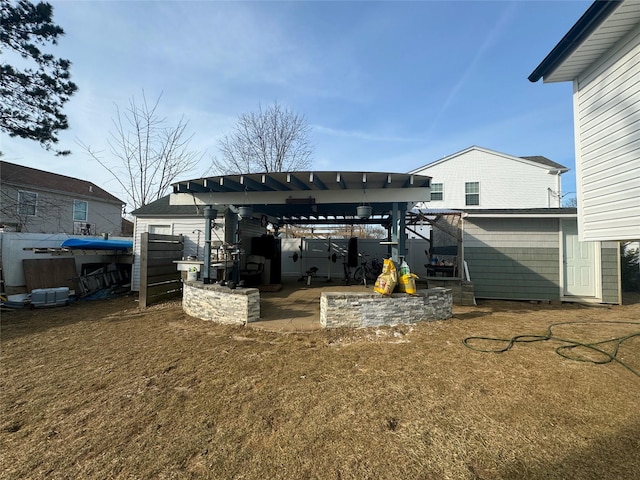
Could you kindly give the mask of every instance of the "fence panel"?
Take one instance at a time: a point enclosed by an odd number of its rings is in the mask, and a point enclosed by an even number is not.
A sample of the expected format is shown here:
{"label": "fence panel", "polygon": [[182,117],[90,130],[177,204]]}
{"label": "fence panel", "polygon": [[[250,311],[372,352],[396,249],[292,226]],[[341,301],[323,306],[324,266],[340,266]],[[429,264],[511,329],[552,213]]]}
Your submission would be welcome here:
{"label": "fence panel", "polygon": [[143,233],[141,237],[139,304],[143,307],[168,299],[177,297],[182,295],[182,285],[181,272],[177,270],[177,266],[173,261],[182,259],[184,246],[184,239],[182,235],[166,235]]}

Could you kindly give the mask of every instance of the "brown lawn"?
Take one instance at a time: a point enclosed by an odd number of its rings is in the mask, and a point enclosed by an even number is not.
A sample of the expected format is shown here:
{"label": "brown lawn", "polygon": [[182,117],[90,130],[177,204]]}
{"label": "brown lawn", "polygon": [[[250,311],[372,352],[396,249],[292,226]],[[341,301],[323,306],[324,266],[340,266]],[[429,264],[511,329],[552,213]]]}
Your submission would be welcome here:
{"label": "brown lawn", "polygon": [[[0,477],[5,479],[76,478],[176,479],[191,478],[234,479],[634,479],[640,478],[640,367],[640,335],[620,344],[615,362],[599,364],[571,360],[556,354],[557,341],[519,343],[503,354],[481,353],[465,347],[462,340],[469,336],[543,335],[552,322],[583,322],[554,327],[554,336],[579,342],[597,342],[640,332],[640,325],[601,322],[640,322],[640,297],[625,306],[542,305],[516,302],[482,302],[476,307],[456,307],[452,320],[384,329],[340,330],[285,334],[212,324],[183,315],[179,303],[168,303],[140,311],[134,297],[80,303],[52,309],[3,312],[1,334]],[[606,357],[584,350],[564,352],[573,356],[602,362]],[[611,341],[598,347],[613,354],[615,346]],[[480,348],[498,348],[505,344],[475,343]]]}

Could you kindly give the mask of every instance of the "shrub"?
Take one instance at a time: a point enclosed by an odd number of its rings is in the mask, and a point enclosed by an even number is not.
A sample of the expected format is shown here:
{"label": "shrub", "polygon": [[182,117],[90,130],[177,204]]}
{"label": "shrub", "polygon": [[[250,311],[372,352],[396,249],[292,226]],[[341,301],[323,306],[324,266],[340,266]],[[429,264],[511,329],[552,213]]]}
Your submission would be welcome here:
{"label": "shrub", "polygon": [[621,260],[622,287],[623,291],[640,291],[640,253],[638,249],[628,249],[624,248],[622,253]]}

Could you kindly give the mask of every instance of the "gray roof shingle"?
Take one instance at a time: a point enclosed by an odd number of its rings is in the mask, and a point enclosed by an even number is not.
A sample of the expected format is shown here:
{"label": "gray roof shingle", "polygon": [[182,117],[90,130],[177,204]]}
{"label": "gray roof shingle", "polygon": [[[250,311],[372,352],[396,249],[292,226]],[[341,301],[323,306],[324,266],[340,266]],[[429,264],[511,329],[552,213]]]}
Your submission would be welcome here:
{"label": "gray roof shingle", "polygon": [[568,168],[547,158],[543,156],[522,156],[520,158],[538,163],[557,169],[562,170],[568,170]]}
{"label": "gray roof shingle", "polygon": [[126,204],[123,201],[91,182],[75,178],[53,173],[4,161],[0,161],[0,183],[25,188],[42,189],[66,194],[79,195],[83,197],[87,197],[111,203]]}
{"label": "gray roof shingle", "polygon": [[141,217],[148,216],[193,216],[191,217],[203,216],[202,208],[195,205],[169,205],[170,194],[166,196],[161,198],[139,208],[131,212],[132,215]]}

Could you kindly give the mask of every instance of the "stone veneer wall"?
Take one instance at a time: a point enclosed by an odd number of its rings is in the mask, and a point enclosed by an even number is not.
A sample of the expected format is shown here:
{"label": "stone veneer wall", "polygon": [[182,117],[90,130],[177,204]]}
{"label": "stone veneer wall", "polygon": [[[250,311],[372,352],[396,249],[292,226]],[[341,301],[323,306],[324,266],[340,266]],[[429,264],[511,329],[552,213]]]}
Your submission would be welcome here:
{"label": "stone veneer wall", "polygon": [[328,328],[351,327],[368,327],[414,323],[424,321],[444,320],[452,317],[452,307],[453,303],[451,290],[443,288],[433,288],[424,290],[418,290],[416,295],[409,295],[401,293],[384,296],[374,293],[325,292],[321,294],[320,303],[320,322],[322,326]]}
{"label": "stone veneer wall", "polygon": [[429,277],[426,281],[429,288],[441,287],[444,288],[451,289],[454,305],[458,305],[471,306],[476,305],[474,290],[474,284],[471,282],[462,280],[458,278],[442,277]]}
{"label": "stone veneer wall", "polygon": [[249,322],[259,321],[260,315],[260,299],[259,290],[255,288],[238,288],[233,290],[216,284],[204,284],[200,281],[185,282],[183,286],[183,299],[182,304],[184,312],[191,316],[205,320],[208,320],[223,324],[231,324],[244,325]]}

